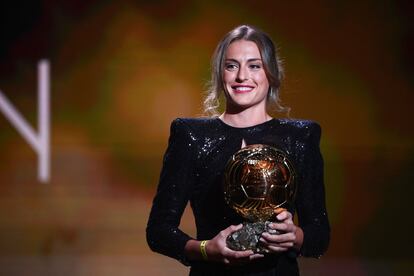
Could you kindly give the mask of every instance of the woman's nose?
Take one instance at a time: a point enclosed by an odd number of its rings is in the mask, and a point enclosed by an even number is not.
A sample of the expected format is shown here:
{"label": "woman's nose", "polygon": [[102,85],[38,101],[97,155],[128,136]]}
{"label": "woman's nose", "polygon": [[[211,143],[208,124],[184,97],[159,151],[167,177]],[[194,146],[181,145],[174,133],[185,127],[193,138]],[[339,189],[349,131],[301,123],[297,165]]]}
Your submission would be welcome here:
{"label": "woman's nose", "polygon": [[248,74],[247,69],[245,66],[241,66],[238,71],[237,76],[237,81],[241,82],[246,80],[248,78]]}

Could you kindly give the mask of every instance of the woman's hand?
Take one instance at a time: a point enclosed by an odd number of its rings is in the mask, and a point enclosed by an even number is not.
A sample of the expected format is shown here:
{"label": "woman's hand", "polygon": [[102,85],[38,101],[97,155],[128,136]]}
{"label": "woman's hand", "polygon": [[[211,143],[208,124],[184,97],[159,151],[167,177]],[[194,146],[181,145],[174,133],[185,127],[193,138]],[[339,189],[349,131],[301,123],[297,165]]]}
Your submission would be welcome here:
{"label": "woman's hand", "polygon": [[293,222],[293,218],[291,213],[285,210],[276,215],[278,222],[274,222],[269,225],[270,228],[276,231],[277,234],[271,234],[266,232],[262,234],[260,241],[269,252],[277,253],[284,252],[293,247],[299,251],[303,242],[303,232],[301,228],[296,226]]}
{"label": "woman's hand", "polygon": [[263,257],[263,255],[259,254],[255,254],[252,250],[240,251],[234,251],[227,247],[226,242],[227,237],[232,233],[242,228],[242,224],[238,225],[234,225],[230,226],[219,233],[213,239],[208,241],[206,247],[206,252],[209,260],[225,263],[226,264],[235,265],[251,261],[252,260]]}

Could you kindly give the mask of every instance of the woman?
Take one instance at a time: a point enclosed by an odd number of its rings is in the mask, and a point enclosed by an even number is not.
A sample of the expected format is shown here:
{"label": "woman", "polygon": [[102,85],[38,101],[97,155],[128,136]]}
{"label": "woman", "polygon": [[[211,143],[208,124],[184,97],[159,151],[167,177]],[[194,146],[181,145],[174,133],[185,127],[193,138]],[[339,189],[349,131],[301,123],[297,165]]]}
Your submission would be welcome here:
{"label": "woman", "polygon": [[[212,60],[212,80],[210,92],[205,101],[206,112],[215,115],[220,94],[224,93],[226,101],[224,114],[208,118],[188,119],[177,119],[172,123],[169,144],[165,155],[158,188],[150,215],[147,228],[147,239],[151,249],[177,259],[186,265],[191,265],[190,275],[298,275],[297,255],[319,257],[327,250],[330,230],[326,211],[323,178],[323,163],[319,148],[320,128],[318,124],[310,121],[272,118],[269,114],[272,110],[286,111],[279,103],[278,92],[282,71],[271,39],[263,32],[253,27],[244,25],[236,28],[227,34],[218,45]],[[242,218],[226,205],[223,198],[222,184],[224,167],[229,158],[242,147],[251,144],[267,144],[283,150],[288,154],[296,169],[298,188],[294,205],[290,210],[278,213],[276,222],[270,225],[282,234],[274,235],[264,233],[261,238],[261,242],[269,253],[263,254],[256,254],[250,250],[242,251],[233,251],[226,246],[226,236],[241,228]],[[178,228],[183,211],[188,201],[191,203],[197,228],[197,238],[192,238]],[[297,212],[299,225],[294,224],[292,215]]]}

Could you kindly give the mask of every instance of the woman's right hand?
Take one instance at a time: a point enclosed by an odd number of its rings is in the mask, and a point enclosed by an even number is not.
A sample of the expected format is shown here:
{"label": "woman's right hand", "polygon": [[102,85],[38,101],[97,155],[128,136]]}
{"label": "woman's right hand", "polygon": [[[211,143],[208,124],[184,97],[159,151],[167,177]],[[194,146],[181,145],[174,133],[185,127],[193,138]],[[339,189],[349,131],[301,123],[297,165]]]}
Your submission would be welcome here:
{"label": "woman's right hand", "polygon": [[232,233],[242,228],[242,224],[230,226],[219,233],[212,239],[207,242],[206,247],[206,252],[209,260],[214,261],[220,262],[231,265],[235,265],[245,263],[255,259],[261,258],[264,256],[260,254],[255,254],[252,250],[240,251],[234,251],[227,247],[226,242],[227,237]]}

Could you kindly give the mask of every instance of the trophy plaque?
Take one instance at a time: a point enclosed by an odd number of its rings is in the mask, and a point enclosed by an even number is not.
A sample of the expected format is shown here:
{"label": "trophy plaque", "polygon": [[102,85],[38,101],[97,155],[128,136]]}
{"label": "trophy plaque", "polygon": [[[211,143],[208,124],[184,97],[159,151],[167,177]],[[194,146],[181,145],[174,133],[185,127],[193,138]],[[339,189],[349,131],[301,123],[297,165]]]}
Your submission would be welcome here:
{"label": "trophy plaque", "polygon": [[277,234],[277,231],[269,228],[270,221],[275,220],[275,212],[280,211],[294,200],[296,188],[295,181],[295,172],[291,162],[288,158],[287,154],[281,150],[271,146],[260,144],[255,144],[244,147],[234,154],[226,164],[224,176],[224,196],[226,203],[247,221],[243,224],[243,228],[233,233],[227,237],[227,246],[231,249],[240,251],[250,249],[257,253],[263,253],[266,251],[260,245],[259,239],[262,233],[266,231],[272,234]]}

